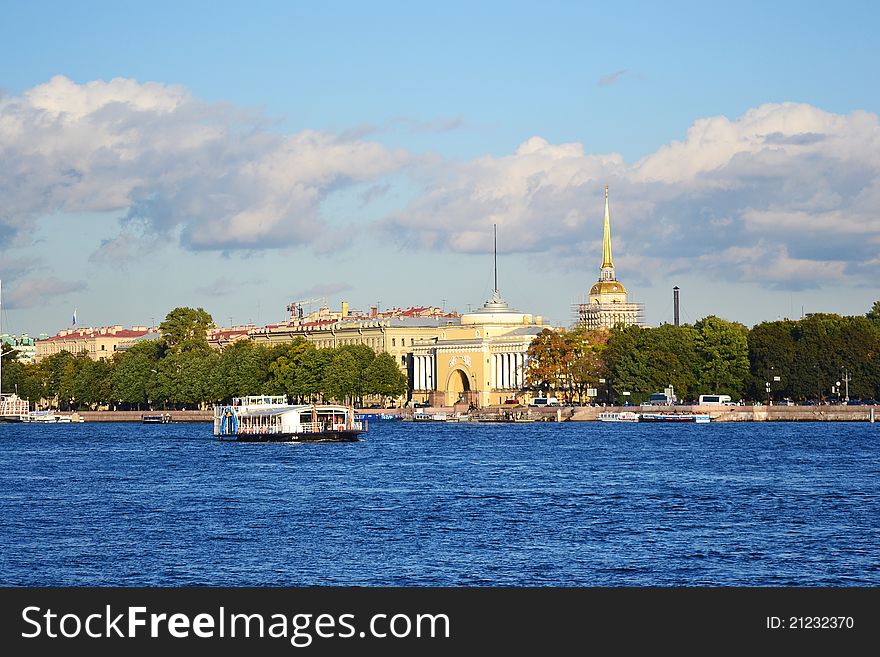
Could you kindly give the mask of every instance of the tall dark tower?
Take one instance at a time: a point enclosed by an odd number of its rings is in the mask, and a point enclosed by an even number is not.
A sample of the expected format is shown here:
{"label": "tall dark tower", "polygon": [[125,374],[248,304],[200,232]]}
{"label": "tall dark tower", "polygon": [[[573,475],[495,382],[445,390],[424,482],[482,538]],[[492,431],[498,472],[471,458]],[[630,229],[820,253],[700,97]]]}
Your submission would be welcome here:
{"label": "tall dark tower", "polygon": [[679,327],[679,287],[675,286],[673,289],[674,313],[674,326]]}

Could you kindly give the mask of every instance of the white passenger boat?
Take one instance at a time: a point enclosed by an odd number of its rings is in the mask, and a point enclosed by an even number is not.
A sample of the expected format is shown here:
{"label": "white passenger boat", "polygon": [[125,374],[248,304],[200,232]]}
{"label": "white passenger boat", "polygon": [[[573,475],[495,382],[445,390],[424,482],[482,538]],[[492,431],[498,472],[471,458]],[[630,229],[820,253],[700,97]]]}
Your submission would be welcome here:
{"label": "white passenger boat", "polygon": [[686,413],[664,412],[659,412],[655,413],[641,413],[639,422],[684,422],[707,423],[711,422],[709,414]]}
{"label": "white passenger boat", "polygon": [[598,420],[604,422],[638,422],[640,417],[638,413],[630,411],[614,412],[607,411],[605,412],[600,412],[598,416]]}
{"label": "white passenger boat", "polygon": [[85,421],[77,412],[69,415],[57,414],[52,410],[44,410],[42,411],[31,411],[29,415],[28,421],[32,423],[81,423]]}
{"label": "white passenger boat", "polygon": [[251,396],[233,399],[232,403],[214,406],[214,434],[218,439],[255,442],[357,442],[359,434],[364,432],[363,424],[355,420],[353,409],[340,405],[288,405],[286,396],[277,396]]}

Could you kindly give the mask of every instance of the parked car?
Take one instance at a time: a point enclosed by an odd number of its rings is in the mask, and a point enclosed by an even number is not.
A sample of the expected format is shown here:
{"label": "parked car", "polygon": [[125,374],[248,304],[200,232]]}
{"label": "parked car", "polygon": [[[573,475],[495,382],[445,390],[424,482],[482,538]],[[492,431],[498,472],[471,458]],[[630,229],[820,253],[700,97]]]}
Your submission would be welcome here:
{"label": "parked car", "polygon": [[863,405],[866,403],[859,399],[851,399],[846,402],[846,405]]}

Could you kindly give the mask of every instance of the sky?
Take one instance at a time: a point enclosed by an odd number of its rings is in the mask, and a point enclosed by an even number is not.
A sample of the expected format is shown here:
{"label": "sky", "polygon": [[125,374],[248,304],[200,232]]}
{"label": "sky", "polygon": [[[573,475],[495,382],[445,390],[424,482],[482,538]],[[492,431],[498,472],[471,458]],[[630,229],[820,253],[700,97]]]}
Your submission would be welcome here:
{"label": "sky", "polygon": [[177,306],[204,307],[221,326],[286,320],[288,302],[316,299],[357,308],[432,305],[466,313],[492,296],[492,230],[497,225],[499,290],[512,306],[564,327],[599,275],[605,184],[609,185],[615,271],[651,326],[673,321],[672,287],[680,287],[682,321],[715,315],[749,325],[812,312],[864,314],[880,296],[880,109],[878,7],[874,2],[643,2],[220,2],[0,2],[0,264],[2,332],[41,334],[69,328],[76,309],[77,326],[151,325]]}

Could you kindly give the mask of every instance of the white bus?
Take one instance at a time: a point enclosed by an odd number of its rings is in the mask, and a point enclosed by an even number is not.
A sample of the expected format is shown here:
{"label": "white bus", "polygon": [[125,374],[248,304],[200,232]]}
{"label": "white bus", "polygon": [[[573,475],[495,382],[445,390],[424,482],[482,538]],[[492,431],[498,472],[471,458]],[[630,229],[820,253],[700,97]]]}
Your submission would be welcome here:
{"label": "white bus", "polygon": [[698,402],[699,405],[708,404],[732,404],[731,396],[727,395],[700,395]]}

